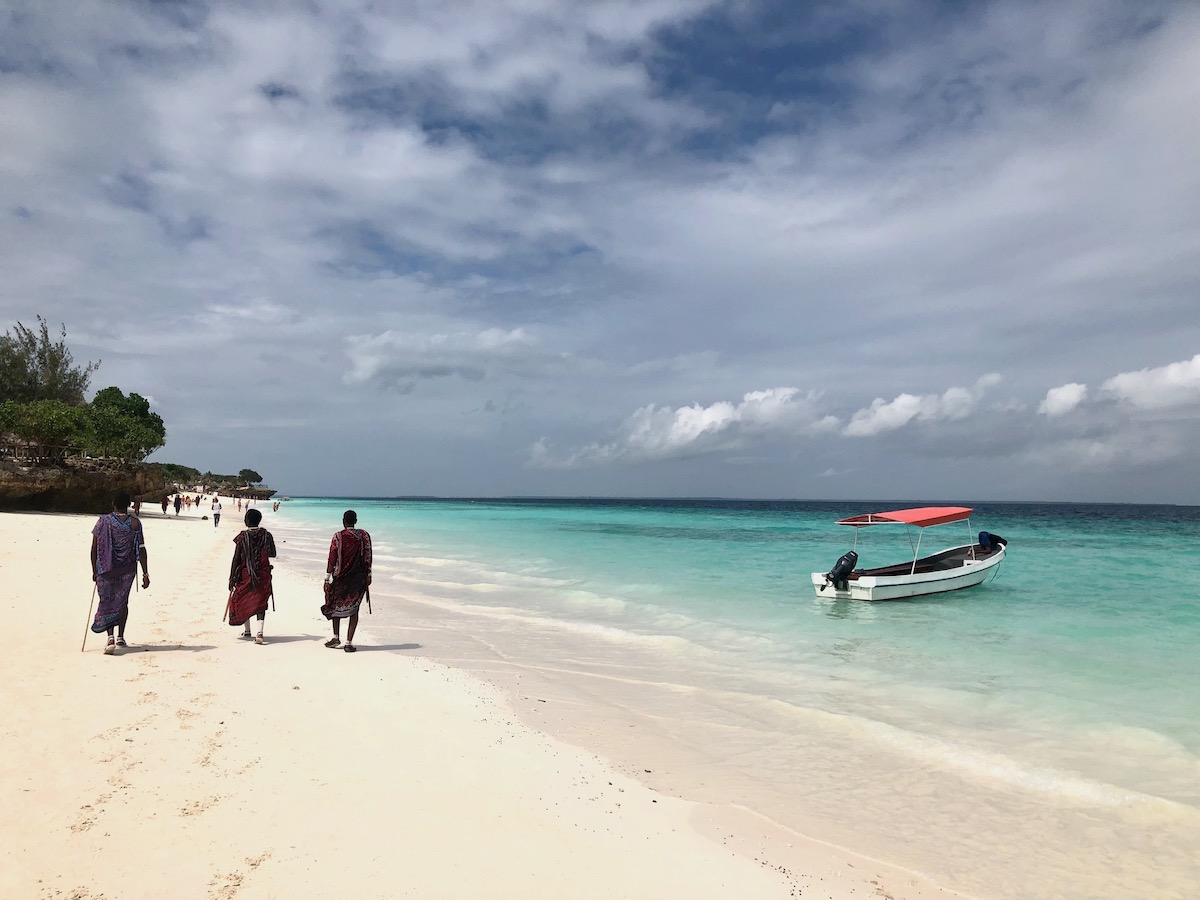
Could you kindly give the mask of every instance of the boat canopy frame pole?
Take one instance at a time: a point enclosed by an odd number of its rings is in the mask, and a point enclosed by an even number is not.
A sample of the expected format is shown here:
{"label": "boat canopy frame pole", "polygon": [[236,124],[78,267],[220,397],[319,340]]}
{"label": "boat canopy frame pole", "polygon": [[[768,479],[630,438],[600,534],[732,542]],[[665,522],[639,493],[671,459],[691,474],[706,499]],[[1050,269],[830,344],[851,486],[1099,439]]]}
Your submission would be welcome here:
{"label": "boat canopy frame pole", "polygon": [[[921,541],[923,537],[924,528],[918,528],[918,538],[914,550],[914,559],[910,571],[910,575],[915,574],[916,565],[919,558]],[[911,530],[909,533],[910,545],[912,547],[911,534]]]}

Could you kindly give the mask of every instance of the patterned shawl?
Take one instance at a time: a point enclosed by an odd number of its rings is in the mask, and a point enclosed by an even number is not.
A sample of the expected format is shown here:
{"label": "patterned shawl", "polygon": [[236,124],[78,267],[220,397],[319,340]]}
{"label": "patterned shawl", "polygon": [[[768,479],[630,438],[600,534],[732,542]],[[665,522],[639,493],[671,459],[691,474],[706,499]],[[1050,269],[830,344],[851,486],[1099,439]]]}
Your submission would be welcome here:
{"label": "patterned shawl", "polygon": [[355,567],[356,563],[368,572],[372,565],[372,545],[369,533],[361,529],[347,528],[334,534],[331,543],[327,567],[335,579]]}
{"label": "patterned shawl", "polygon": [[271,533],[260,527],[253,527],[240,532],[234,539],[236,548],[231,568],[231,584],[235,584],[240,580],[241,568],[245,566],[251,586],[257,587],[261,578],[260,565],[265,556],[270,557],[275,555],[276,551]]}
{"label": "patterned shawl", "polygon": [[139,521],[131,515],[122,520],[115,512],[101,517],[93,528],[92,533],[97,539],[97,573],[103,575],[117,568],[136,564],[139,558],[142,544],[142,532]]}

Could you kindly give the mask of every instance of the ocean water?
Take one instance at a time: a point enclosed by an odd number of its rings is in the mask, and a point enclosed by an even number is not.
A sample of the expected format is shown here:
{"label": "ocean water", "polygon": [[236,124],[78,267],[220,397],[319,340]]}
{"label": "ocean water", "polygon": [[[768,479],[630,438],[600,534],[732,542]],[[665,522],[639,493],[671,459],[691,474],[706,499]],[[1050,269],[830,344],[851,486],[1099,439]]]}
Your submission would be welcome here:
{"label": "ocean water", "polygon": [[[283,505],[277,521],[291,529],[294,551],[320,556],[344,509],[352,506],[376,540],[374,627],[435,657],[479,668],[512,686],[572,687],[555,728],[633,767],[651,757],[678,770],[659,786],[696,798],[743,804],[787,827],[822,839],[859,845],[866,839],[887,859],[980,896],[1200,896],[1200,563],[1200,507],[977,503],[970,522],[926,530],[921,549],[930,553],[987,529],[1009,540],[1007,560],[985,585],[937,597],[883,604],[816,597],[809,573],[828,570],[853,541],[853,530],[833,524],[844,515],[923,504],[679,500],[363,500],[298,498]],[[858,545],[863,566],[904,560],[912,553],[906,528],[865,529]],[[629,730],[615,739],[613,722]]]}

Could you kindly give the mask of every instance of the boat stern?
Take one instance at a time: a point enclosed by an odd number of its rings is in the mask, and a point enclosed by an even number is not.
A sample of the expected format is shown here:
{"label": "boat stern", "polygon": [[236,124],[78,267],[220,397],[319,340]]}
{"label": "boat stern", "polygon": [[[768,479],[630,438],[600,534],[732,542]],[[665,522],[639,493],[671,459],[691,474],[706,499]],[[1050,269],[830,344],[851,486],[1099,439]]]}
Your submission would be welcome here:
{"label": "boat stern", "polygon": [[828,578],[827,573],[815,572],[811,576],[811,581],[817,598],[842,600],[851,599],[852,595],[850,589],[838,590]]}

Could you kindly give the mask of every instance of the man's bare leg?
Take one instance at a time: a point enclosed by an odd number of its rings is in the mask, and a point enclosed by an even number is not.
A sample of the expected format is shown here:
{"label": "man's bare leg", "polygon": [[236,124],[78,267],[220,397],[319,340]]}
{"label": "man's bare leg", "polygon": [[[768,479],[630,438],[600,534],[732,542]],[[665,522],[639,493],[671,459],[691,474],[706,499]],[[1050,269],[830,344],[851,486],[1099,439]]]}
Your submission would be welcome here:
{"label": "man's bare leg", "polygon": [[353,639],[356,629],[358,621],[358,613],[356,612],[350,616],[348,621],[347,636],[346,642],[343,649],[347,652],[355,652],[356,649],[353,643]]}

